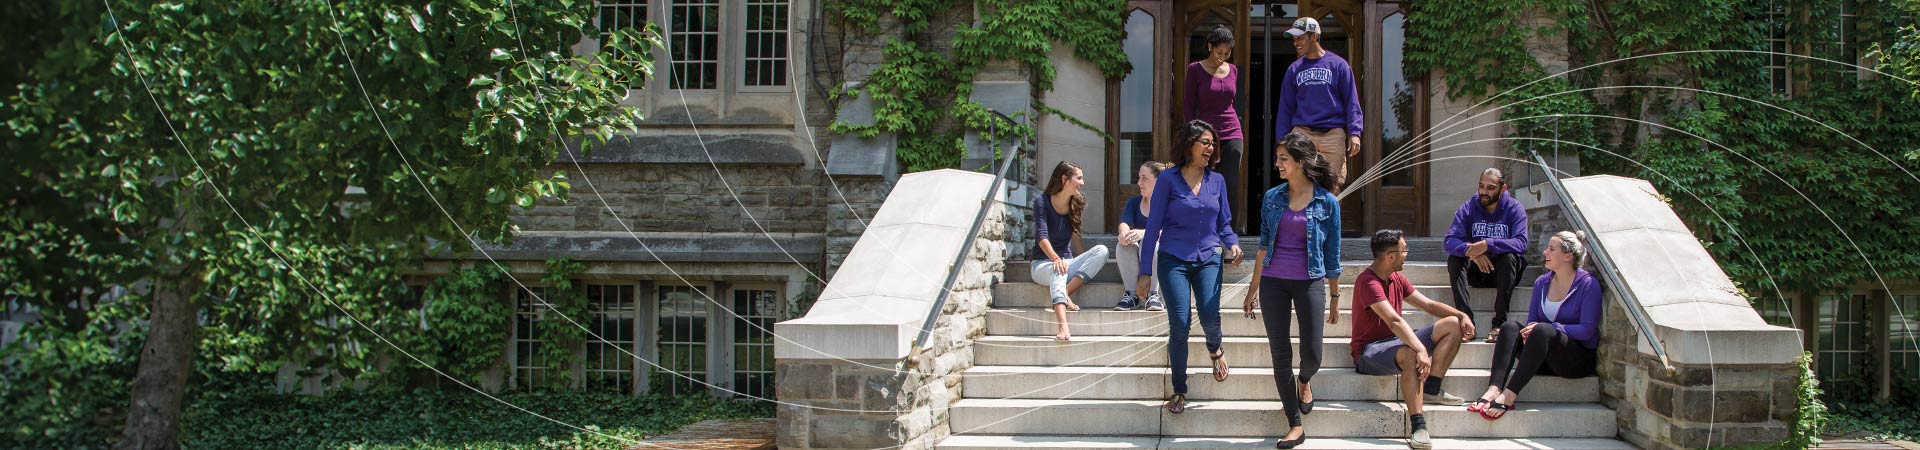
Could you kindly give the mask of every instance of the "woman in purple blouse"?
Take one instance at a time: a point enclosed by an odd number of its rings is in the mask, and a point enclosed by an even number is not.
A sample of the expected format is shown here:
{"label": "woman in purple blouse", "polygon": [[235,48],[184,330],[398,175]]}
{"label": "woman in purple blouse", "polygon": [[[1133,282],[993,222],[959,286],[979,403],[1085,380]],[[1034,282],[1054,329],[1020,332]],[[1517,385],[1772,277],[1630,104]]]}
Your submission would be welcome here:
{"label": "woman in purple blouse", "polygon": [[1234,106],[1237,98],[1238,68],[1229,62],[1235,40],[1230,30],[1224,26],[1216,26],[1206,37],[1209,49],[1208,58],[1188,64],[1184,85],[1185,93],[1184,121],[1200,120],[1209,124],[1216,133],[1219,168],[1229,192],[1229,204],[1236,209],[1245,204],[1245,190],[1240,183],[1240,171],[1243,161],[1243,138],[1240,119]]}
{"label": "woman in purple blouse", "polygon": [[1174,147],[1174,166],[1158,175],[1151,198],[1150,212],[1141,244],[1140,276],[1151,270],[1167,301],[1166,309],[1170,327],[1168,350],[1174,393],[1165,406],[1170,413],[1184,413],[1186,402],[1186,366],[1190,325],[1196,309],[1205,334],[1206,346],[1213,364],[1213,378],[1218,382],[1227,379],[1228,368],[1225,362],[1220,324],[1220,300],[1223,262],[1238,264],[1241,254],[1237,236],[1231,228],[1231,216],[1223,176],[1210,168],[1218,161],[1216,134],[1206,122],[1195,120],[1180,127],[1180,138]]}

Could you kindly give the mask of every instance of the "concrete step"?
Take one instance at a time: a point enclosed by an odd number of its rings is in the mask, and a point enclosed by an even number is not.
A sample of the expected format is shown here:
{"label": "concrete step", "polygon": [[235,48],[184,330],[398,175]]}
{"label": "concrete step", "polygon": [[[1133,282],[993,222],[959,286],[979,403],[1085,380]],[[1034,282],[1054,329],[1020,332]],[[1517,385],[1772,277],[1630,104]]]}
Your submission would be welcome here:
{"label": "concrete step", "polygon": [[[1271,437],[1286,429],[1280,401],[1190,401],[1184,414],[1166,413],[1162,400],[969,399],[958,400],[949,409],[954,434],[1020,435],[1025,434],[1113,436],[1224,437]],[[1496,424],[1458,406],[1426,406],[1425,412],[1431,433],[1439,438],[1610,438],[1617,433],[1615,412],[1597,403],[1531,403],[1523,403]],[[1318,401],[1312,414],[1303,417],[1305,426],[1314,437],[1404,438],[1407,432],[1405,406],[1399,402]]]}
{"label": "concrete step", "polygon": [[[1167,313],[1163,311],[1113,311],[1109,309],[1086,309],[1066,314],[1071,331],[1076,336],[1146,336],[1165,335],[1167,328]],[[986,327],[988,335],[1051,335],[1057,331],[1054,316],[1050,310],[1034,308],[989,310],[986,317]],[[1264,317],[1247,318],[1236,308],[1222,310],[1222,327],[1224,336],[1243,337],[1265,337]],[[1342,308],[1338,324],[1323,324],[1323,337],[1347,337],[1351,335],[1351,308]],[[1434,323],[1434,317],[1422,311],[1409,307],[1403,315],[1415,329]],[[1477,331],[1482,336],[1491,329],[1492,315],[1487,312],[1475,315]],[[1526,311],[1509,311],[1509,320],[1524,320]],[[1202,328],[1194,326],[1190,334],[1194,336],[1204,336]],[[1291,328],[1293,336],[1299,336],[1299,327],[1295,325]],[[1297,314],[1293,323],[1299,323]],[[1266,312],[1257,310],[1259,315]]]}
{"label": "concrete step", "polygon": [[[1047,308],[1051,303],[1051,297],[1046,287],[1033,282],[1007,282],[994,285],[992,305],[997,308]],[[1117,304],[1125,289],[1118,283],[1097,283],[1085,284],[1071,296],[1074,302],[1084,308],[1110,309]],[[1246,283],[1229,282],[1223,285],[1221,301],[1223,310],[1229,309],[1238,310],[1244,301],[1248,287]],[[1492,310],[1495,299],[1495,289],[1469,288],[1470,304],[1476,312]],[[1415,289],[1430,299],[1452,305],[1452,289],[1443,283],[1438,285],[1416,285]],[[1515,288],[1509,310],[1525,310],[1532,295],[1532,284]],[[1351,283],[1341,285],[1342,309],[1350,309],[1353,296]]]}
{"label": "concrete step", "polygon": [[[1169,450],[1273,449],[1278,438],[1210,437],[1120,437],[1051,435],[980,435],[968,434],[948,437],[935,446],[941,450],[1035,449],[1068,450],[1152,449]],[[1631,444],[1610,438],[1591,438],[1457,439],[1437,438],[1432,442],[1435,450],[1635,450]],[[1303,450],[1403,450],[1408,448],[1405,439],[1365,438],[1329,438],[1309,433],[1307,442],[1297,448]]]}
{"label": "concrete step", "polygon": [[[969,398],[993,399],[1000,398],[1082,400],[1141,400],[1164,399],[1173,394],[1166,368],[1146,367],[1080,367],[976,366],[963,373],[964,393]],[[1197,400],[1280,400],[1270,368],[1236,367],[1225,382],[1211,382],[1211,367],[1190,367],[1189,372],[1190,398]],[[1400,401],[1396,377],[1362,375],[1351,369],[1321,369],[1312,380],[1317,401]],[[1597,402],[1599,398],[1599,378],[1570,379],[1538,375],[1529,387],[1525,401],[1544,402]],[[1491,372],[1486,369],[1452,369],[1442,385],[1446,391],[1470,400],[1486,390]]]}
{"label": "concrete step", "polygon": [[[1056,341],[1050,336],[989,336],[975,340],[975,365],[1025,366],[1128,367],[1168,368],[1167,338],[1156,336],[1077,336],[1071,341]],[[1229,337],[1222,339],[1228,365],[1235,368],[1271,367],[1271,358],[1267,340],[1263,338],[1241,337]],[[1487,369],[1492,357],[1493,345],[1476,340],[1462,345],[1453,367]],[[1349,348],[1350,338],[1324,338],[1322,349],[1322,368],[1350,368],[1354,366]],[[1206,353],[1204,339],[1189,338],[1188,367],[1212,367]],[[1295,351],[1296,364],[1300,354]]]}
{"label": "concrete step", "polygon": [[[1434,261],[1409,260],[1401,272],[1414,284],[1443,285],[1448,284],[1445,259]],[[1005,282],[1031,282],[1030,261],[1024,260],[1008,260],[1005,266]],[[1254,255],[1248,255],[1241,265],[1224,264],[1222,270],[1224,280],[1236,281],[1247,279],[1252,275]],[[1093,281],[1098,282],[1118,283],[1121,279],[1118,270],[1117,260],[1110,258]],[[1342,263],[1343,279],[1350,280],[1364,270],[1370,262],[1362,260],[1349,260]],[[1543,273],[1541,267],[1530,267],[1522,275],[1523,285],[1531,285],[1530,281],[1535,279]]]}

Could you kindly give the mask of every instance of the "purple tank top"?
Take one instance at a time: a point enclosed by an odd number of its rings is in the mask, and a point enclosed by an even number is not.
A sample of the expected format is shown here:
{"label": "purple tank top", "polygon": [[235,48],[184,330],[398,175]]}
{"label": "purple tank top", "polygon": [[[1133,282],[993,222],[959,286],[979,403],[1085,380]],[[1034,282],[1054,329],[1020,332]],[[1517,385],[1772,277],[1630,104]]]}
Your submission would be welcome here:
{"label": "purple tank top", "polygon": [[1282,214],[1274,232],[1276,237],[1272,251],[1271,264],[1266,266],[1261,273],[1263,277],[1288,280],[1308,280],[1307,230],[1308,222],[1303,212],[1289,209]]}

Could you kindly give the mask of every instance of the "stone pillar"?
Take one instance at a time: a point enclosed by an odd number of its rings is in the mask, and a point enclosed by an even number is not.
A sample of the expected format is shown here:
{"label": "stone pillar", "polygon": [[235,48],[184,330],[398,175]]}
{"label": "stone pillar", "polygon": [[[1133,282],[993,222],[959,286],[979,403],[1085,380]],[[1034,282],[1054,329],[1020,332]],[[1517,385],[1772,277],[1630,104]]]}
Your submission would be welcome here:
{"label": "stone pillar", "polygon": [[985,335],[985,318],[993,284],[1003,279],[1007,249],[1008,209],[1000,199],[983,203],[992,208],[973,244],[923,350],[912,353],[911,347],[981,202],[990,175],[946,170],[904,175],[870,225],[872,232],[843,260],[846,276],[834,278],[809,316],[776,325],[776,333],[784,338],[776,343],[776,398],[784,403],[777,408],[777,445],[783,449],[929,449],[951,434],[948,406],[960,397],[961,374],[973,366],[972,342]]}
{"label": "stone pillar", "polygon": [[1675,363],[1672,373],[1665,369],[1657,358],[1636,348],[1643,345],[1618,302],[1610,296],[1604,316],[1599,374],[1602,380],[1603,403],[1616,411],[1620,437],[1643,449],[1683,449],[1768,444],[1788,439],[1797,405],[1798,366],[1794,364],[1719,364]]}

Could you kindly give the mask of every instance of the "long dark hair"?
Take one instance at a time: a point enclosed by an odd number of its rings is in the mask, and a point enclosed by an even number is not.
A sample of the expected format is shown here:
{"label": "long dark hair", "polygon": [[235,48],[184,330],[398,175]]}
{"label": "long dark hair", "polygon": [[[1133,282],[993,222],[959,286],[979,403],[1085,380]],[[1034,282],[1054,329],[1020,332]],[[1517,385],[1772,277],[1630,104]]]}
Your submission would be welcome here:
{"label": "long dark hair", "polygon": [[1212,126],[1206,122],[1199,120],[1193,120],[1186,123],[1181,127],[1179,136],[1174,147],[1172,157],[1174,166],[1183,168],[1191,162],[1191,147],[1204,135],[1211,135],[1216,141],[1215,150],[1206,165],[1206,169],[1211,170],[1218,163],[1221,156],[1218,146],[1218,135]]}
{"label": "long dark hair", "polygon": [[1284,149],[1287,154],[1301,165],[1305,174],[1312,184],[1329,191],[1333,191],[1333,178],[1329,164],[1323,156],[1319,154],[1316,144],[1308,137],[1299,133],[1291,133],[1284,137],[1280,144],[1276,149],[1276,154]]}
{"label": "long dark hair", "polygon": [[[1080,171],[1080,167],[1073,162],[1063,160],[1055,167],[1043,192],[1048,198],[1048,203],[1052,201],[1050,197],[1064,190],[1066,179],[1072,176],[1075,172]],[[1068,204],[1067,219],[1074,234],[1079,234],[1086,203],[1084,199],[1084,193],[1077,193],[1069,199]]]}

